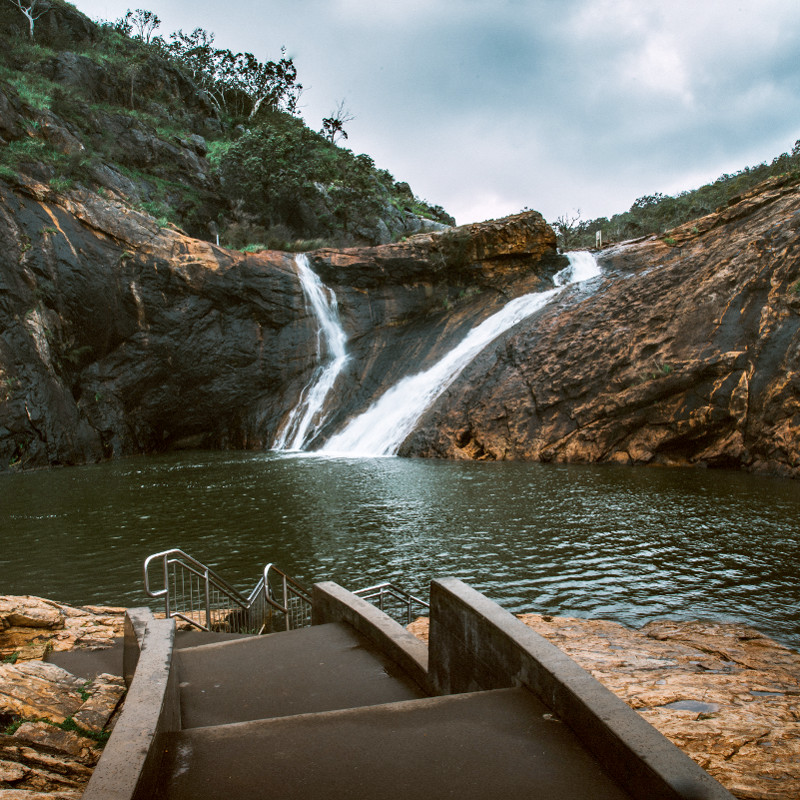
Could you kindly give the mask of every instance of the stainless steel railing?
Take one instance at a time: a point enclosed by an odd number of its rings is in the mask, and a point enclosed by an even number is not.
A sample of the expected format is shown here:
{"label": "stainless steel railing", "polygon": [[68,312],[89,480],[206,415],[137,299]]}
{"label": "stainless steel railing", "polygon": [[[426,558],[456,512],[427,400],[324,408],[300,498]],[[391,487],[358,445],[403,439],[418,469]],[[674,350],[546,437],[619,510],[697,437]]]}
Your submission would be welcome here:
{"label": "stainless steel railing", "polygon": [[[271,563],[267,564],[259,581],[248,595],[242,594],[207,566],[181,550],[174,548],[148,556],[143,565],[145,591],[150,598],[163,599],[165,616],[178,618],[201,630],[259,634],[279,630],[289,630],[310,626],[312,601],[310,592],[294,579]],[[389,581],[352,592],[373,604],[398,621],[409,625],[413,620],[416,606],[423,614],[429,607],[428,603]],[[151,582],[151,574],[156,572],[160,577]]]}
{"label": "stainless steel railing", "polygon": [[311,626],[312,599],[308,590],[281,570],[270,563],[265,566],[262,580],[266,589],[267,595],[270,599],[270,613],[274,616],[278,614],[283,614],[283,624],[277,619],[270,619],[270,630],[277,630],[280,626],[287,630]]}
{"label": "stainless steel railing", "polygon": [[[166,616],[180,619],[202,630],[244,633],[262,633],[280,628],[289,629],[310,624],[311,599],[306,589],[269,563],[264,569],[264,573],[249,595],[245,596],[205,565],[179,549],[175,548],[148,556],[143,567],[145,590],[148,596],[163,599]],[[160,586],[151,583],[151,574],[160,562]],[[273,594],[276,582],[281,589],[280,600]]]}
{"label": "stainless steel railing", "polygon": [[398,586],[390,582],[385,582],[379,584],[354,591],[353,593],[374,604],[390,616],[399,621],[398,617],[405,617],[405,624],[410,624],[413,620],[413,609],[415,605],[424,610],[429,610],[429,603],[415,596]]}

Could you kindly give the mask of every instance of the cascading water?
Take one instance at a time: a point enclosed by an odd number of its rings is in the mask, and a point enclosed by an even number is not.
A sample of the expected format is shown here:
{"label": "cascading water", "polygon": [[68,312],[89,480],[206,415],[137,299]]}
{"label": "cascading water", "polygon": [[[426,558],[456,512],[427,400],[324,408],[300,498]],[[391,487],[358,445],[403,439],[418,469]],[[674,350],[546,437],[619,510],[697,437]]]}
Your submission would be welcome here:
{"label": "cascading water", "polygon": [[[439,396],[447,389],[463,370],[491,341],[545,305],[561,288],[527,294],[512,300],[502,309],[479,324],[451,351],[428,370],[403,379],[387,391],[366,411],[353,419],[339,432],[331,437],[317,452],[325,455],[355,457],[370,457],[395,455],[422,415]],[[601,272],[592,253],[581,251],[567,254],[571,263],[554,277],[557,288],[594,277]]]}
{"label": "cascading water", "polygon": [[317,356],[319,364],[273,445],[274,450],[302,450],[304,446],[319,430],[324,420],[324,407],[325,401],[348,357],[345,348],[347,338],[340,321],[336,297],[333,291],[323,285],[320,279],[312,269],[305,254],[298,254],[295,259],[302,289],[318,321],[317,340]]}

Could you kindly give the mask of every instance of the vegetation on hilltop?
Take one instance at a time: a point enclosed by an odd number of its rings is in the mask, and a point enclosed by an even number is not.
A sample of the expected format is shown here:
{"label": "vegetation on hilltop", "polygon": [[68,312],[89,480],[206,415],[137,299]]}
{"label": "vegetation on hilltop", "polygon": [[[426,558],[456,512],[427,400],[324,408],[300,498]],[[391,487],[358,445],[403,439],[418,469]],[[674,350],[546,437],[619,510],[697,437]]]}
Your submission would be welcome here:
{"label": "vegetation on hilltop", "polygon": [[627,212],[589,220],[581,220],[579,210],[573,214],[564,214],[551,223],[558,236],[559,244],[562,250],[591,248],[595,246],[596,232],[602,231],[604,242],[631,239],[646,235],[661,234],[677,226],[698,218],[736,201],[745,192],[771,177],[793,175],[800,181],[800,140],[796,140],[791,151],[779,155],[770,162],[748,167],[731,174],[724,174],[714,181],[697,189],[684,191],[674,196],[657,193],[638,198]]}
{"label": "vegetation on hilltop", "polygon": [[216,47],[213,34],[201,29],[159,36],[160,19],[151,12],[139,8],[114,23],[95,24],[64,0],[49,0],[49,10],[37,17],[34,36],[30,36],[29,21],[14,0],[0,2],[0,116],[0,178],[11,180],[25,174],[64,192],[73,187],[98,191],[149,213],[162,225],[175,224],[204,239],[219,231],[222,243],[232,246],[306,247],[310,243],[295,240],[313,238],[329,244],[380,243],[426,227],[455,222],[442,210],[415,197],[407,184],[376,168],[371,159],[335,145],[336,138],[347,138],[341,123],[332,134],[329,120],[315,133],[296,114],[302,88],[294,63],[283,51],[276,60],[262,62],[250,53],[236,53]]}

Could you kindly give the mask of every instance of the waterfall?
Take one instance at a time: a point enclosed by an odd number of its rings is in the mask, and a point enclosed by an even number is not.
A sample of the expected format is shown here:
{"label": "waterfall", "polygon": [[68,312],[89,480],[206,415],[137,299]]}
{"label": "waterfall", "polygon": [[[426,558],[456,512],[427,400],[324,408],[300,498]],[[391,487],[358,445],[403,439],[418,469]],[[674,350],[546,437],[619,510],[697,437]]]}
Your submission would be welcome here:
{"label": "waterfall", "polygon": [[300,450],[319,430],[325,418],[323,413],[325,401],[347,359],[345,346],[347,338],[340,321],[336,297],[333,291],[323,285],[320,279],[312,269],[305,254],[298,254],[295,259],[299,278],[303,292],[317,320],[317,359],[319,363],[308,384],[304,389],[297,404],[292,410],[273,446],[274,450]]}
{"label": "waterfall", "polygon": [[386,392],[362,414],[354,418],[339,432],[332,436],[318,452],[325,455],[359,457],[391,456],[396,454],[405,439],[413,430],[421,416],[452,383],[470,362],[494,339],[545,305],[563,286],[592,278],[599,274],[599,268],[592,254],[582,251],[567,254],[570,264],[553,277],[557,288],[542,292],[529,293],[515,299],[471,330],[456,347],[426,371],[404,378]]}

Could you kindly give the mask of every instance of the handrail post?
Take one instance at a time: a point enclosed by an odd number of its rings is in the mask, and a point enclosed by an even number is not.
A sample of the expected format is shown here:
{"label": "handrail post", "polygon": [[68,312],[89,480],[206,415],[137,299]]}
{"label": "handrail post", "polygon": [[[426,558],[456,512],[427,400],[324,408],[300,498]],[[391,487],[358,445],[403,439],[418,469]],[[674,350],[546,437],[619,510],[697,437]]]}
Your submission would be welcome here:
{"label": "handrail post", "polygon": [[288,632],[291,628],[290,614],[288,598],[288,589],[286,576],[285,573],[282,577],[283,600],[282,600],[285,611],[285,623],[286,629]]}
{"label": "handrail post", "polygon": [[210,600],[210,594],[209,571],[206,566],[204,574],[205,584],[205,598],[206,620],[206,629],[210,631],[211,627]]}
{"label": "handrail post", "polygon": [[166,618],[170,619],[170,595],[168,579],[168,556],[165,554],[162,559],[163,567],[163,584],[165,592],[165,610]]}

